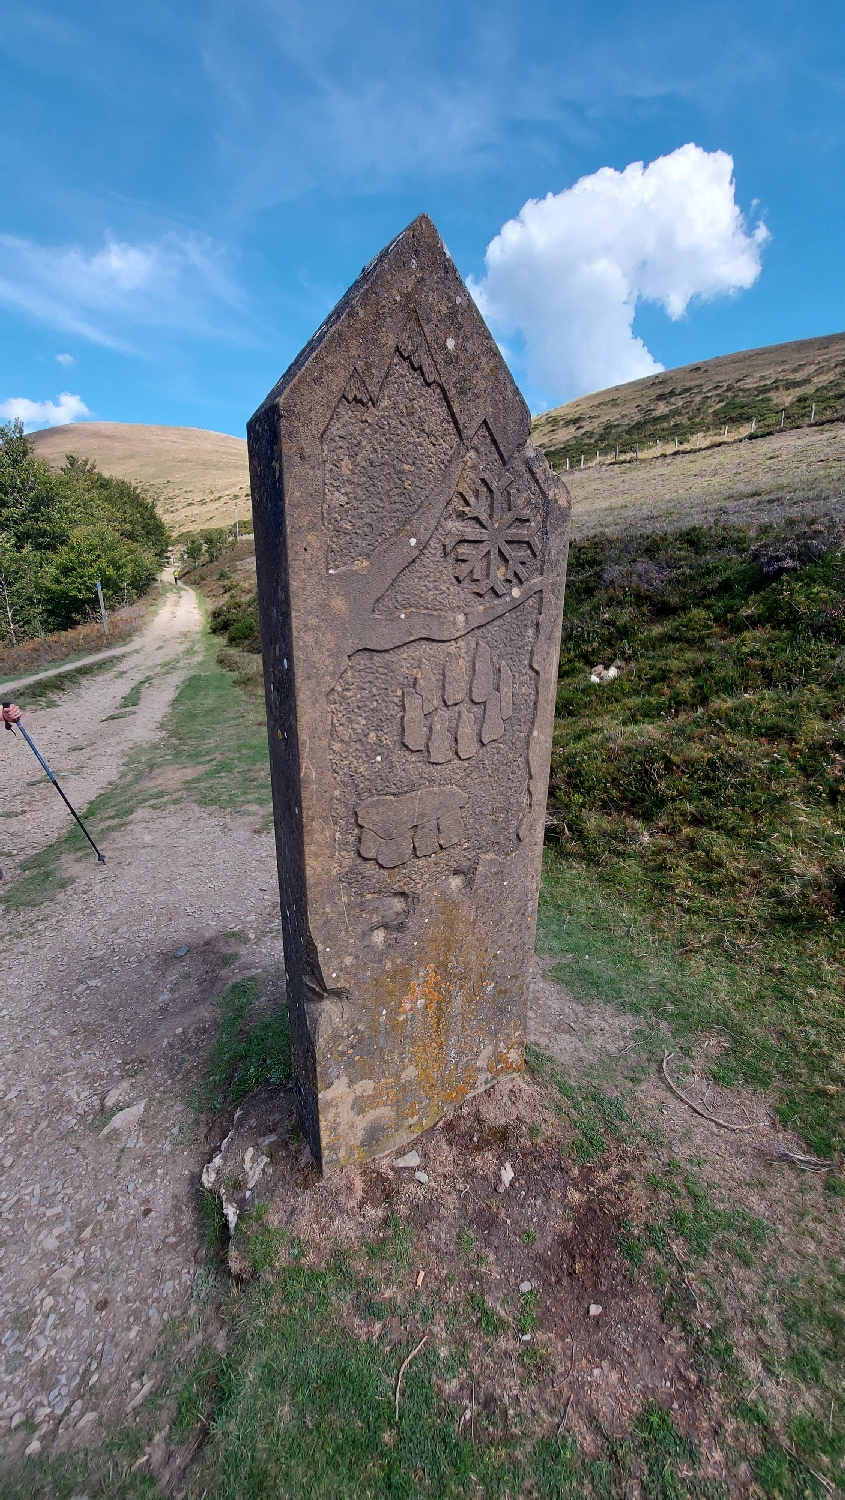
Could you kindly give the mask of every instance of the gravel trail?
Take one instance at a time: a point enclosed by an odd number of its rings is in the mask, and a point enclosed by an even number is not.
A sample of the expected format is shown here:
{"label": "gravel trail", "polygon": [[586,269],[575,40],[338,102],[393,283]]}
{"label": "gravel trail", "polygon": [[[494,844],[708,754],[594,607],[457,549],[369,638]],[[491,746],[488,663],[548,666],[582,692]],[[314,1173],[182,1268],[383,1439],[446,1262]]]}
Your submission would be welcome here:
{"label": "gravel trail", "polygon": [[[189,1098],[203,1071],[214,1022],[213,999],[241,973],[276,971],[281,955],[272,833],[256,831],[254,820],[175,801],[170,809],[143,807],[105,840],[106,866],[80,854],[68,885],[41,906],[3,913],[5,977],[0,1012],[0,1442],[10,1456],[96,1441],[106,1422],[129,1421],[154,1391],[146,1370],[204,1273],[198,1175],[207,1154]],[[191,590],[170,592],[134,652],[65,690],[56,706],[29,709],[24,721],[75,806],[82,811],[96,794],[119,782],[128,751],[164,739],[166,711],[201,655],[201,614]],[[71,821],[22,739],[2,735],[0,861],[12,880],[19,860],[51,845]],[[134,688],[141,694],[136,707],[121,707]]]}

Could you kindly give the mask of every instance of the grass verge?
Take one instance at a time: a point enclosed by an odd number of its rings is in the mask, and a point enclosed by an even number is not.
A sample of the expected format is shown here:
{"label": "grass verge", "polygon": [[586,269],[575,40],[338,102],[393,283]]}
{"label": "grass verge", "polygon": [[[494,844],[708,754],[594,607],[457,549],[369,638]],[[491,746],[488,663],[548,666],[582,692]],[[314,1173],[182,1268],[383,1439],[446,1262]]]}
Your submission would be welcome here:
{"label": "grass verge", "polygon": [[232,983],[217,1002],[220,1017],[218,1030],[203,1084],[195,1100],[196,1108],[217,1115],[224,1109],[237,1104],[255,1089],[265,1084],[282,1085],[292,1078],[289,1022],[287,1009],[261,1009],[259,1005],[258,982],[253,976]]}

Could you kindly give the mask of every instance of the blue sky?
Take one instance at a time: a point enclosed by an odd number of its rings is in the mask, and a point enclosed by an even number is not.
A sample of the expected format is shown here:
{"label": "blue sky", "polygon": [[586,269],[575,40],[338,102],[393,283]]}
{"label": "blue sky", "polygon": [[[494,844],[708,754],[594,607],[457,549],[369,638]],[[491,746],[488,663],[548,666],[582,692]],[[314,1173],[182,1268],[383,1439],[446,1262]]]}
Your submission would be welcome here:
{"label": "blue sky", "polygon": [[[486,311],[534,410],[647,369],[845,328],[845,33],[841,3],[711,3],[504,3],[500,0],[401,0],[211,0],[182,3],[5,3],[0,34],[0,118],[5,149],[0,214],[0,412],[9,401],[52,402],[60,415],[201,426],[242,434],[245,420],[365,262],[421,209],[430,213]],[[519,217],[525,203],[553,198]]]}

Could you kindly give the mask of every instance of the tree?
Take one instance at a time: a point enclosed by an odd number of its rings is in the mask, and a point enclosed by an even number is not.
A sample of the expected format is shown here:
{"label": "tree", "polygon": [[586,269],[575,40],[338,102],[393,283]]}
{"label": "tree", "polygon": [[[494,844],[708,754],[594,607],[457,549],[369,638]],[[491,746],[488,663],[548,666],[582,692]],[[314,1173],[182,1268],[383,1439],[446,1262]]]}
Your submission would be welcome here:
{"label": "tree", "polygon": [[102,475],[91,461],[68,455],[64,467],[56,473],[36,457],[19,421],[0,426],[0,639],[23,640],[46,629],[67,628],[95,612],[97,605],[95,582],[101,578],[107,602],[117,604],[146,590],[166,558],[170,537],[152,502],[131,483]]}
{"label": "tree", "polygon": [[59,552],[45,579],[45,602],[51,622],[59,628],[65,628],[93,612],[97,604],[96,582],[100,580],[106,604],[121,605],[129,592],[134,597],[143,592],[155,578],[157,570],[156,560],[134,543],[116,534],[101,523],[76,528]]}
{"label": "tree", "polygon": [[205,545],[208,562],[214,562],[220,557],[225,547],[227,539],[227,532],[225,528],[211,528],[201,532],[202,541]]}
{"label": "tree", "polygon": [[186,549],[187,556],[192,566],[196,566],[199,562],[202,556],[203,548],[203,543],[199,536],[194,534],[190,536],[187,542]]}
{"label": "tree", "polygon": [[0,640],[13,645],[43,632],[43,614],[42,601],[44,566],[42,558],[30,548],[18,549],[8,534],[0,536]]}

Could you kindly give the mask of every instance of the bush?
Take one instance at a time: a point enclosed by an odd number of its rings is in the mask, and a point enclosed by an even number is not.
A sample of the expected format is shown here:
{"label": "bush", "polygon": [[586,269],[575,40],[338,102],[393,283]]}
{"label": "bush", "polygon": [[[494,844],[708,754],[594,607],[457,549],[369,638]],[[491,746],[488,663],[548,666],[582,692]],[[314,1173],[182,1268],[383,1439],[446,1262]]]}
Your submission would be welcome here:
{"label": "bush", "polygon": [[101,581],[107,606],[134,599],[150,585],[166,558],[170,534],[152,504],[132,483],[102,475],[91,461],[68,456],[65,466],[56,473],[35,456],[19,421],[0,427],[0,638],[15,643],[45,631],[69,628],[97,610],[96,580]]}
{"label": "bush", "polygon": [[259,622],[257,604],[257,595],[245,600],[233,596],[212,610],[209,622],[211,631],[218,634],[226,634],[227,643],[240,649],[260,653],[261,648]]}

